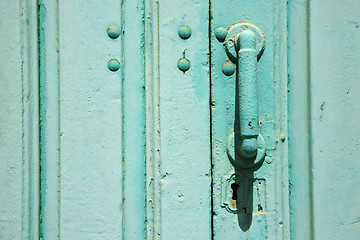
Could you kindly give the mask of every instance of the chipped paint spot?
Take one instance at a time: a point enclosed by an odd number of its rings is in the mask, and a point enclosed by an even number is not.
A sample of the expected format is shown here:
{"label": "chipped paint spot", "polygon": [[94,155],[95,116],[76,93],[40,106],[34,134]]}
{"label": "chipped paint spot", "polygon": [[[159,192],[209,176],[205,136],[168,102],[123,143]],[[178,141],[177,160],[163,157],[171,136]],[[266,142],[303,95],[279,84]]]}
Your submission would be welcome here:
{"label": "chipped paint spot", "polygon": [[323,111],[324,110],[325,102],[323,102],[320,106],[320,110]]}

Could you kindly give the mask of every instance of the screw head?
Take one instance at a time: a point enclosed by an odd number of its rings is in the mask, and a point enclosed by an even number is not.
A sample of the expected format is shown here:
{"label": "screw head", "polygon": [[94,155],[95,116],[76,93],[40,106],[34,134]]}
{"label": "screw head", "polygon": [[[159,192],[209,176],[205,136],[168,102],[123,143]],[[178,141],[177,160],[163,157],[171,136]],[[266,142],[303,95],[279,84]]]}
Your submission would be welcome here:
{"label": "screw head", "polygon": [[178,67],[181,71],[186,72],[188,69],[189,71],[190,65],[190,61],[187,59],[183,58],[179,60],[178,63]]}
{"label": "screw head", "polygon": [[222,27],[218,27],[215,31],[215,35],[218,41],[220,42],[224,42],[224,41],[226,37],[228,32],[227,29],[226,29]]}
{"label": "screw head", "polygon": [[119,70],[120,66],[120,65],[119,61],[115,59],[111,59],[108,63],[108,66],[109,70],[113,71],[114,72],[118,70]]}
{"label": "screw head", "polygon": [[116,26],[111,26],[107,29],[107,33],[110,38],[115,39],[119,37],[120,33],[120,29]]}
{"label": "screw head", "polygon": [[233,63],[229,62],[227,62],[223,64],[222,69],[223,73],[227,76],[231,76],[234,72],[235,71],[235,67]]}
{"label": "screw head", "polygon": [[190,37],[192,32],[191,33],[191,29],[187,26],[183,26],[179,28],[178,33],[180,37],[181,38],[185,40],[189,38]]}

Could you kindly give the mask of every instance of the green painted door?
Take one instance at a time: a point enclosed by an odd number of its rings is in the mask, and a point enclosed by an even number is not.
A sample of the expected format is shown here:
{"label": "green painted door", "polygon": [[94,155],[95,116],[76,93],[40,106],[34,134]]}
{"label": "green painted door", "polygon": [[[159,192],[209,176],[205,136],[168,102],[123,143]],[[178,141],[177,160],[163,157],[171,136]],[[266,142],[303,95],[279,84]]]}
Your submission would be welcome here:
{"label": "green painted door", "polygon": [[68,0],[20,0],[0,2],[0,239],[65,239],[181,240],[186,239],[228,240],[233,239],[286,239],[303,240],[342,239],[357,240],[360,234],[359,152],[360,87],[359,80],[360,4],[355,1],[275,0],[271,1],[249,0],[110,0],[106,1]]}

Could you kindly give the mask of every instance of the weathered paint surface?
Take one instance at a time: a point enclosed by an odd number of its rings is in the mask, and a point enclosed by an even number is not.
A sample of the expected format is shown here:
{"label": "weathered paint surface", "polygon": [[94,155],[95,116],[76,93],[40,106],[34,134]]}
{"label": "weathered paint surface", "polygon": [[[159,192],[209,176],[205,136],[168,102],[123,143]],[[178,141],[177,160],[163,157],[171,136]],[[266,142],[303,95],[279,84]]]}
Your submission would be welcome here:
{"label": "weathered paint surface", "polygon": [[38,78],[38,58],[37,7],[35,1],[22,1],[0,2],[0,77],[0,239],[39,239],[39,220],[39,129]]}
{"label": "weathered paint surface", "polygon": [[[169,239],[211,239],[211,181],[210,142],[209,85],[209,48],[208,39],[209,5],[208,1],[186,0],[184,1],[160,1],[159,6],[159,67],[160,87],[159,91],[160,111],[160,153],[161,163],[160,167],[161,187],[161,206],[160,210],[161,218],[161,235],[156,238]],[[191,64],[190,70],[184,72],[178,69],[177,63],[182,57],[189,60]],[[184,40],[178,34],[178,29],[184,25],[190,27],[192,34],[188,39]]]}
{"label": "weathered paint surface", "polygon": [[[125,239],[145,239],[145,157],[144,148],[145,142],[144,133],[145,129],[144,78],[143,31],[144,27],[143,18],[144,11],[142,1],[121,1],[113,0],[106,3],[82,1],[71,2],[65,1],[59,2],[60,120],[61,142],[61,164],[60,235],[61,239],[117,239],[121,236]],[[121,29],[121,35],[115,39],[108,38],[107,28],[113,24]],[[110,58],[120,61],[120,69],[115,72],[109,70],[107,65]]]}
{"label": "weathered paint surface", "polygon": [[5,239],[21,239],[22,199],[22,98],[21,45],[21,37],[19,34],[21,30],[21,21],[19,4],[15,2],[9,4],[1,2],[1,16],[4,16],[0,24],[2,31],[0,48],[2,53],[0,59],[0,69],[1,73],[0,78],[0,114],[1,118],[0,127],[0,135],[1,139],[0,150],[0,179],[1,183],[0,198],[0,238]]}
{"label": "weathered paint surface", "polygon": [[[128,0],[112,0],[105,3],[84,1],[20,0],[0,3],[0,200],[0,239],[206,239],[357,239],[360,234],[359,196],[359,130],[355,122],[360,118],[359,51],[356,47],[360,39],[360,5],[354,1],[296,0],[292,1],[274,0],[265,5],[263,1],[188,0],[184,1]],[[257,64],[260,130],[267,143],[266,161],[256,172],[234,169],[226,154],[226,140],[238,123],[236,87],[236,62],[228,58],[223,45],[228,27],[243,20],[256,24],[266,35],[266,49]],[[120,63],[118,71],[111,71],[107,65],[112,58]],[[107,31],[110,26],[117,26],[120,37],[110,37]],[[182,58],[184,66],[177,65]]]}
{"label": "weathered paint surface", "polygon": [[58,56],[59,50],[59,40],[57,10],[57,1],[39,1],[39,82],[40,102],[39,106],[40,114],[40,167],[41,171],[40,176],[40,186],[41,190],[40,199],[40,234],[42,239],[55,239],[59,238],[60,224],[60,154],[61,149],[60,144],[60,97],[59,60]]}
{"label": "weathered paint surface", "polygon": [[360,39],[360,4],[356,1],[292,1],[289,6],[289,120],[290,140],[290,174],[291,194],[290,198],[291,232],[293,239],[358,239],[360,235],[360,193],[359,188],[360,182],[359,175],[360,163],[358,159],[360,138],[360,129],[357,124],[360,116],[359,50],[358,46]]}

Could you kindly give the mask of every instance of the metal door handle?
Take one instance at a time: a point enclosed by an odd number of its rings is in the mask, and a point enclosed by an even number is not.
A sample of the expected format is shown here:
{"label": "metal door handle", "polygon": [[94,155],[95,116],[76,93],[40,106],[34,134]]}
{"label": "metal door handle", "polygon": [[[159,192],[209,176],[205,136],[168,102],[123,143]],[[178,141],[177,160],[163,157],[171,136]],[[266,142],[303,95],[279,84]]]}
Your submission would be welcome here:
{"label": "metal door handle", "polygon": [[238,88],[239,96],[240,130],[240,134],[242,138],[242,142],[239,149],[239,153],[243,156],[249,158],[253,157],[257,152],[258,145],[257,142],[257,138],[259,134],[258,100],[257,77],[257,58],[255,34],[250,30],[244,30],[235,36],[235,46],[238,50],[238,58],[236,75],[239,81]]}
{"label": "metal door handle", "polygon": [[239,118],[239,131],[235,131],[229,136],[227,149],[230,161],[235,167],[246,168],[255,168],[263,161],[266,149],[266,144],[264,139],[261,135],[259,129],[259,103],[258,94],[257,63],[264,49],[265,40],[262,31],[256,26],[250,23],[239,23],[230,27],[225,42],[225,47],[230,59],[237,63],[236,78],[238,88]]}

